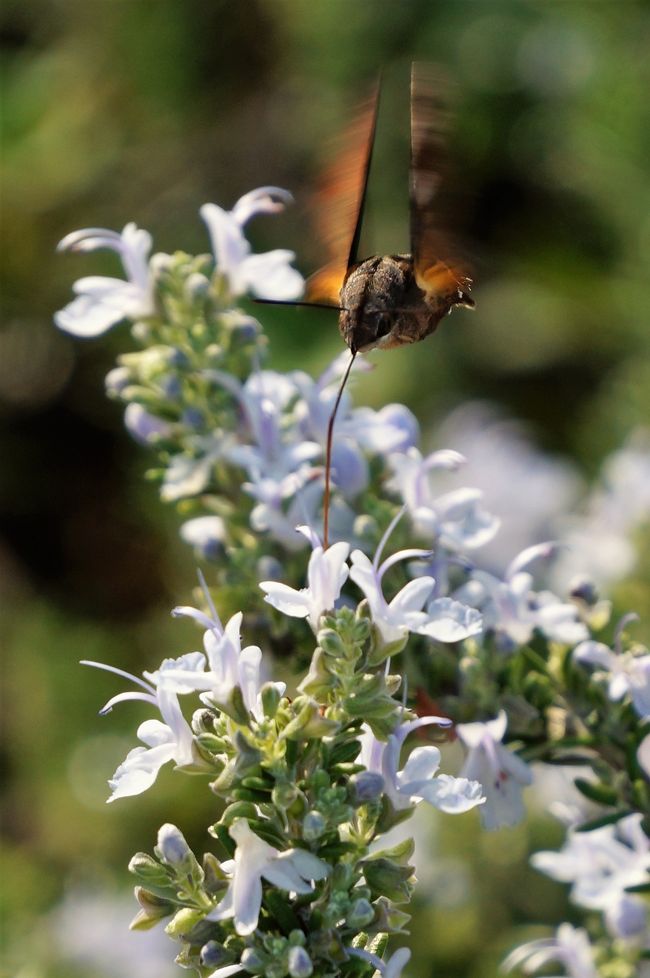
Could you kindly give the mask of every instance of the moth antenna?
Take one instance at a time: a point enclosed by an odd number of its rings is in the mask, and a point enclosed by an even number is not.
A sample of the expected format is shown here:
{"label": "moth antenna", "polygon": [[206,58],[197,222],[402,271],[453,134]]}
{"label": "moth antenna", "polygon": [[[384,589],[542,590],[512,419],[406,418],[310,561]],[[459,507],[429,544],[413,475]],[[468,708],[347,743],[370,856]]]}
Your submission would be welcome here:
{"label": "moth antenna", "polygon": [[318,308],[338,311],[342,311],[342,307],[331,303],[306,301],[284,300],[274,300],[257,298],[253,298],[252,301],[257,304],[277,305],[286,306],[314,308]]}
{"label": "moth antenna", "polygon": [[334,424],[344,389],[357,353],[354,349],[344,374],[328,424],[327,433],[325,475],[325,485],[323,501],[323,551],[327,550],[329,545],[329,521],[330,499],[331,465]]}

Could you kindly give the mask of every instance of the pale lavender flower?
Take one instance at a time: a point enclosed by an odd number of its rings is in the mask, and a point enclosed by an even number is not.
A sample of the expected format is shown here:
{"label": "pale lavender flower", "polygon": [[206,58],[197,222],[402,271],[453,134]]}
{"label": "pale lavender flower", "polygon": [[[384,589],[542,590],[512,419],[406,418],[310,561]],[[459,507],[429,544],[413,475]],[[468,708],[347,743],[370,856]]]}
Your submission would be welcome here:
{"label": "pale lavender flower", "polygon": [[262,900],[262,877],[283,890],[301,895],[312,893],[311,881],[324,879],[329,874],[329,865],[305,850],[296,848],[281,852],[263,840],[252,831],[246,819],[238,818],[229,826],[229,833],[237,844],[234,860],[223,863],[222,867],[232,878],[225,895],[218,905],[207,915],[208,920],[220,920],[234,918],[235,931],[242,936],[250,935],[257,928]]}
{"label": "pale lavender flower", "polygon": [[562,601],[549,591],[534,592],[533,587],[534,579],[527,569],[535,561],[541,558],[547,559],[557,551],[557,544],[543,543],[528,548],[511,561],[502,580],[482,570],[473,570],[470,582],[457,591],[457,596],[478,606],[482,611],[486,631],[491,630],[518,646],[528,642],[537,628],[549,639],[569,646],[588,638],[588,630],[578,617],[578,609],[574,604]]}
{"label": "pale lavender flower", "polygon": [[468,459],[460,472],[446,477],[452,489],[460,487],[460,480],[482,491],[485,508],[501,521],[499,532],[481,548],[481,564],[500,574],[510,559],[509,555],[520,551],[549,535],[549,529],[561,515],[569,511],[575,500],[579,486],[576,470],[566,461],[540,451],[521,422],[502,416],[496,406],[485,402],[469,402],[454,410],[445,420],[436,435],[439,444],[451,444]]}
{"label": "pale lavender flower", "polygon": [[523,819],[525,812],[521,790],[532,782],[532,775],[527,764],[502,744],[507,725],[507,716],[503,710],[495,719],[484,723],[478,722],[457,725],[456,730],[459,738],[468,749],[468,755],[460,773],[461,777],[481,782],[487,803],[481,808],[481,820],[484,828],[489,830],[514,825]]}
{"label": "pale lavender flower", "polygon": [[256,481],[251,480],[243,484],[243,489],[257,501],[250,514],[250,525],[255,532],[267,532],[288,551],[296,551],[304,548],[304,538],[296,531],[299,523],[313,524],[322,500],[322,486],[320,480],[312,479],[312,470],[308,465],[278,481],[271,478],[262,478]]}
{"label": "pale lavender flower", "polygon": [[307,587],[299,590],[278,582],[270,581],[260,582],[260,587],[265,593],[265,600],[274,607],[290,617],[307,618],[314,632],[318,630],[320,619],[325,612],[333,610],[349,572],[346,561],[349,553],[349,545],[343,542],[335,543],[325,551],[315,536],[305,527],[298,527],[311,540],[313,548],[308,565],[307,578]]}
{"label": "pale lavender flower", "polygon": [[349,954],[368,962],[375,968],[377,973],[383,978],[401,978],[402,971],[410,959],[411,955],[411,951],[406,948],[397,949],[385,962],[373,953],[364,949],[348,947],[346,949]]}
{"label": "pale lavender flower", "polygon": [[569,831],[565,845],[559,852],[545,851],[535,853],[531,859],[531,865],[555,879],[571,884],[571,900],[578,906],[603,912],[610,931],[617,936],[629,938],[633,936],[637,927],[645,929],[645,914],[642,897],[626,893],[627,888],[650,883],[650,843],[642,828],[642,814],[635,813],[620,820],[614,825],[606,825],[588,832]]}
{"label": "pale lavender flower", "polygon": [[554,581],[563,589],[571,579],[587,570],[598,587],[603,588],[624,577],[633,570],[637,559],[637,549],[634,542],[635,530],[650,521],[650,429],[640,428],[632,433],[625,445],[605,459],[599,484],[587,499],[583,511],[558,523],[558,534],[566,546],[554,569]]}
{"label": "pale lavender flower", "polygon": [[442,717],[427,716],[403,723],[386,741],[380,741],[374,735],[370,727],[364,724],[360,738],[361,750],[358,760],[370,772],[380,774],[384,782],[384,790],[395,810],[406,809],[423,800],[447,814],[459,814],[485,802],[479,782],[442,774],[436,776],[441,757],[440,750],[434,745],[415,748],[411,753],[404,767],[399,770],[401,748],[408,735],[416,729],[429,724],[449,726],[451,721]]}
{"label": "pale lavender flower", "polygon": [[[209,668],[205,671],[177,672],[173,678],[179,692],[202,691],[201,699],[208,705],[219,705],[228,703],[235,686],[240,688],[246,709],[259,720],[263,714],[261,699],[262,680],[261,675],[262,652],[258,646],[248,646],[242,649],[240,633],[243,614],[237,613],[223,626],[209,597],[209,593],[204,586],[212,617],[193,607],[184,606],[173,609],[172,615],[176,617],[190,617],[205,627],[203,642]],[[285,686],[278,682],[277,687],[282,696]]]}
{"label": "pale lavender flower", "polygon": [[111,672],[130,680],[143,690],[120,693],[110,699],[100,711],[101,715],[108,714],[117,703],[135,700],[147,702],[159,710],[164,722],[155,719],[147,720],[138,727],[137,736],[147,747],[137,747],[130,751],[109,782],[112,792],[109,802],[128,796],[137,795],[148,789],[155,781],[162,766],[172,760],[178,766],[194,766],[196,762],[193,750],[193,734],[182,713],[178,700],[178,693],[187,691],[184,686],[178,687],[177,678],[202,674],[204,667],[204,656],[199,653],[190,653],[175,659],[165,659],[155,674],[144,672],[144,680],[115,667],[84,659],[83,664]]}
{"label": "pale lavender flower", "polygon": [[279,249],[261,254],[252,254],[250,245],[243,234],[243,226],[255,215],[281,212],[293,199],[288,191],[274,187],[262,187],[248,193],[238,200],[230,212],[212,203],[205,204],[200,208],[200,213],[208,228],[218,272],[226,277],[232,295],[236,297],[250,292],[259,298],[275,300],[290,300],[298,298],[303,292],[304,280],[298,271],[290,266],[296,255],[291,250]]}
{"label": "pale lavender flower", "polygon": [[59,252],[64,250],[84,252],[105,248],[118,252],[129,281],[109,277],[91,276],[80,279],[72,286],[77,297],[53,318],[60,329],[79,337],[94,337],[102,334],[125,318],[134,319],[153,315],[155,311],[152,279],[148,261],[152,241],[148,232],[138,228],[134,223],[128,223],[122,233],[100,228],[89,228],[73,232],[62,239],[58,246]]}
{"label": "pale lavender flower", "polygon": [[421,610],[435,587],[435,579],[425,575],[408,582],[389,603],[385,599],[382,588],[382,578],[388,569],[403,560],[430,556],[430,552],[419,549],[411,549],[398,552],[380,563],[382,551],[389,536],[404,511],[400,511],[389,526],[378,547],[373,562],[361,551],[356,550],[352,552],[350,577],[364,593],[370,609],[373,622],[380,634],[384,644],[387,645],[404,640],[409,631],[426,635],[438,641],[459,641],[481,630],[481,617],[480,613],[456,601],[446,598],[432,600],[425,611]]}
{"label": "pale lavender flower", "polygon": [[234,379],[223,376],[221,382],[239,397],[253,444],[235,444],[227,450],[227,456],[230,461],[246,469],[254,485],[266,481],[279,485],[287,478],[298,477],[302,484],[315,473],[310,461],[320,454],[320,446],[315,442],[304,440],[289,415],[285,395],[295,394],[293,386],[287,386],[287,378],[265,371],[251,376],[243,386]]}
{"label": "pale lavender flower", "polygon": [[620,701],[624,696],[629,695],[632,705],[641,718],[650,718],[650,654],[635,654],[633,650],[624,651],[622,647],[623,632],[628,623],[639,619],[637,615],[631,614],[623,617],[616,630],[613,650],[603,643],[591,640],[584,641],[576,647],[573,654],[576,661],[599,667],[594,674],[594,679],[606,681],[608,688],[608,697],[615,702]]}
{"label": "pale lavender flower", "polygon": [[466,461],[457,451],[441,450],[424,457],[417,448],[411,447],[405,452],[397,452],[389,456],[389,464],[394,474],[387,487],[401,496],[416,532],[455,552],[477,549],[493,538],[499,528],[499,521],[482,507],[482,494],[478,489],[459,488],[441,495],[435,495],[430,475],[438,471],[454,471]]}
{"label": "pale lavender flower", "polygon": [[555,937],[536,940],[521,946],[510,953],[504,961],[502,967],[509,971],[519,967],[527,974],[531,974],[538,969],[552,962],[557,962],[563,966],[566,978],[598,978],[593,952],[586,930],[578,929],[567,923],[563,923],[558,927]]}

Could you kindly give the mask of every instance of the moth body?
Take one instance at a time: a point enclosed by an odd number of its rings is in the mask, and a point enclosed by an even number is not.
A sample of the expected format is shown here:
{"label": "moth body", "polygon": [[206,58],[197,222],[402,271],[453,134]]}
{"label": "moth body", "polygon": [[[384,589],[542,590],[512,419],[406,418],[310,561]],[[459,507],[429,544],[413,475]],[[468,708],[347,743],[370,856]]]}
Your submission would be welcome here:
{"label": "moth body", "polygon": [[473,301],[463,289],[468,287],[468,280],[456,278],[446,266],[440,265],[440,274],[433,277],[424,290],[417,283],[413,258],[409,255],[374,256],[352,266],[340,292],[340,304],[339,331],[352,352],[365,352],[374,348],[388,349],[396,346],[419,341],[434,332],[441,319],[456,305],[474,306]]}

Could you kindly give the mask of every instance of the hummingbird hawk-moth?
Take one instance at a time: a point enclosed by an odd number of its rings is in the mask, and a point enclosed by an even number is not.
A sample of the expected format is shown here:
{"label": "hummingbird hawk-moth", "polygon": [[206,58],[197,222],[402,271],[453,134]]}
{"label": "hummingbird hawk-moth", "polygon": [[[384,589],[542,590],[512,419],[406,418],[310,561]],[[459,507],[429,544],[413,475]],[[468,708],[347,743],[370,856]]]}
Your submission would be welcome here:
{"label": "hummingbird hawk-moth", "polygon": [[436,226],[432,205],[446,161],[445,142],[449,114],[443,101],[446,89],[441,73],[431,65],[415,63],[411,75],[410,254],[375,256],[359,261],[361,228],[376,127],[379,98],[379,86],[346,137],[347,147],[328,173],[316,202],[322,237],[330,251],[331,261],[307,281],[306,304],[330,304],[339,309],[339,331],[353,354],[376,348],[386,349],[422,340],[435,331],[441,319],[456,306],[474,307],[469,291],[472,279],[447,256],[449,247]]}
{"label": "hummingbird hawk-moth", "polygon": [[446,163],[446,135],[449,115],[445,103],[447,86],[440,71],[432,65],[414,63],[411,72],[410,253],[376,256],[359,260],[361,229],[378,113],[379,85],[346,136],[343,151],[325,176],[315,204],[322,238],[330,253],[330,262],[307,280],[305,301],[290,304],[331,308],[339,310],[339,330],[352,355],[341,383],[328,424],[323,505],[323,548],[328,546],[332,445],[334,424],[343,391],[356,355],[377,348],[386,349],[420,341],[435,331],[442,318],[456,306],[474,307],[469,291],[471,280],[459,263],[450,258],[448,242],[438,229],[432,206]]}

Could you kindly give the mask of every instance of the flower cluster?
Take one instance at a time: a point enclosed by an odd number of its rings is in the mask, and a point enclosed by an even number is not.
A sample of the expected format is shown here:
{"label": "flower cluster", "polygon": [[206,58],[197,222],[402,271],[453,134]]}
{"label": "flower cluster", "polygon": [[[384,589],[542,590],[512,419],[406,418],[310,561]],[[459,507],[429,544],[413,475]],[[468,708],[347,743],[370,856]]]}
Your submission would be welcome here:
{"label": "flower cluster", "polygon": [[[223,623],[203,578],[201,606],[174,609],[203,628],[203,648],[165,661],[141,678],[98,663],[87,663],[128,679],[137,688],[111,697],[102,712],[125,700],[141,700],[158,712],[137,729],[139,741],[111,778],[111,801],[148,790],[164,764],[207,777],[225,809],[210,830],[215,847],[199,863],[176,826],[163,825],[153,857],[140,853],[132,861],[141,908],[136,927],[170,918],[166,930],[183,945],[177,960],[204,978],[222,978],[239,972],[275,978],[369,978],[374,972],[398,978],[410,955],[402,946],[385,959],[386,938],[403,934],[413,883],[410,842],[379,850],[384,834],[426,802],[447,815],[476,809],[486,830],[513,825],[525,816],[523,789],[533,781],[532,761],[590,769],[574,783],[593,810],[574,823],[560,853],[537,853],[534,866],[570,886],[575,905],[603,916],[593,935],[562,924],[554,938],[535,941],[511,953],[503,966],[529,974],[555,960],[572,978],[589,978],[601,972],[628,978],[644,954],[647,926],[641,891],[648,886],[648,845],[643,819],[650,814],[650,653],[627,637],[634,616],[624,616],[611,634],[610,607],[584,578],[566,593],[548,584],[564,552],[555,541],[529,545],[500,564],[489,557],[501,525],[479,490],[461,481],[465,458],[455,450],[421,451],[417,421],[403,405],[356,409],[345,392],[335,427],[332,466],[331,547],[321,545],[326,430],[345,363],[340,357],[316,380],[299,370],[284,374],[264,368],[265,339],[259,323],[234,304],[241,295],[287,301],[300,295],[303,283],[286,249],[254,255],[242,231],[253,215],[278,213],[291,199],[286,191],[266,186],[243,196],[229,212],[209,203],[200,210],[211,239],[213,256],[153,255],[149,234],[129,224],[121,234],[94,228],[70,234],[60,245],[67,250],[113,249],[122,260],[127,280],[91,277],[75,283],[76,298],[55,317],[58,327],[78,336],[96,336],[127,318],[139,350],[122,354],[107,379],[108,393],[125,405],[125,424],[134,438],[156,452],[161,498],[178,506],[184,518],[180,534],[210,566]],[[293,648],[296,667],[309,666],[294,690],[269,679],[278,646]],[[458,774],[441,773],[445,739],[456,738],[465,752]],[[413,676],[419,713],[409,707],[407,675]],[[635,527],[644,519],[640,501],[627,522]],[[407,751],[412,733],[431,741]],[[640,448],[634,458],[635,472],[646,464]],[[243,645],[242,634],[254,634],[256,644]],[[399,654],[402,674],[390,671]]]}

